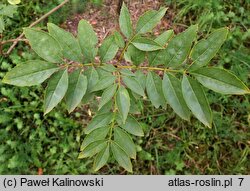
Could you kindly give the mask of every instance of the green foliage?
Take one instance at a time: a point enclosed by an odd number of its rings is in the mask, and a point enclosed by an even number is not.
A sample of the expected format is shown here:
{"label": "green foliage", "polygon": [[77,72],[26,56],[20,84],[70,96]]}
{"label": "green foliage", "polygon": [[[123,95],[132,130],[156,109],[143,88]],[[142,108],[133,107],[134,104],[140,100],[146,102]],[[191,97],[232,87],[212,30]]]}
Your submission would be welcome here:
{"label": "green foliage", "polygon": [[[130,16],[125,4],[123,4],[119,21],[122,32],[127,38],[125,47],[121,34],[114,33],[105,39],[98,51],[97,46],[98,39],[91,25],[85,20],[79,21],[77,39],[72,38],[72,43],[64,40],[65,36],[71,35],[53,24],[49,24],[49,33],[35,29],[26,28],[24,32],[33,50],[43,59],[53,63],[56,69],[51,77],[47,76],[33,83],[41,83],[49,77],[45,94],[45,107],[44,114],[47,114],[65,98],[68,111],[72,112],[81,101],[92,96],[101,96],[99,110],[85,129],[86,137],[82,144],[81,151],[78,158],[95,157],[93,170],[101,169],[109,160],[115,159],[127,172],[132,172],[132,165],[131,160],[136,158],[136,146],[129,134],[142,137],[146,131],[135,118],[130,115],[136,111],[134,102],[139,102],[143,99],[148,99],[155,108],[166,109],[168,104],[172,107],[174,111],[184,119],[189,121],[191,113],[206,126],[212,127],[212,112],[202,85],[216,91],[220,89],[225,93],[236,94],[249,94],[250,90],[237,78],[228,71],[211,67],[205,67],[221,46],[228,31],[226,28],[218,29],[205,40],[200,40],[196,45],[198,25],[192,25],[188,29],[172,38],[174,32],[168,31],[156,38],[144,37],[144,34],[151,31],[165,14],[166,9],[162,8],[157,11],[149,11],[140,17],[134,31],[132,27]],[[7,73],[4,82],[15,85],[34,85],[21,76],[17,67]],[[41,69],[25,68],[25,74],[35,76],[47,69],[47,65]],[[145,60],[145,54],[154,53],[153,57],[158,57],[156,63],[154,58],[149,60],[155,67],[140,65]],[[104,63],[109,61],[115,57],[120,47],[122,50],[115,67]],[[61,54],[70,50],[73,46],[77,55]],[[123,57],[133,64],[124,66],[120,63]],[[183,162],[176,163],[178,169],[183,169]],[[210,40],[214,41],[216,36],[218,42],[211,45]],[[96,62],[96,56],[100,56],[100,63]],[[163,81],[159,71],[164,73]],[[144,70],[145,74],[140,72],[133,70]],[[223,78],[230,79],[229,83]],[[12,80],[18,77],[18,81]],[[152,160],[150,156],[146,160]],[[81,47],[81,54],[78,52]]]}
{"label": "green foliage", "polygon": [[7,5],[0,3],[0,33],[4,33],[3,32],[5,29],[5,21],[6,23],[5,19],[8,18],[13,18],[13,16],[17,11],[17,6],[14,6],[19,3],[10,3],[13,5]]}

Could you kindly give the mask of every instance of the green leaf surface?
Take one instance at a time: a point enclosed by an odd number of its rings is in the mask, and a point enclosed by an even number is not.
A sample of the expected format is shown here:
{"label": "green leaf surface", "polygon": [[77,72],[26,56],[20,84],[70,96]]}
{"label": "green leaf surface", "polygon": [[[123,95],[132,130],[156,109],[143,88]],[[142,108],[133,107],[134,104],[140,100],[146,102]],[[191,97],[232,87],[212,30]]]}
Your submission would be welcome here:
{"label": "green leaf surface", "polygon": [[146,87],[146,76],[141,70],[137,70],[135,73],[135,77],[141,86],[143,90],[144,91]]}
{"label": "green leaf surface", "polygon": [[121,32],[129,39],[132,37],[133,33],[133,29],[131,20],[129,11],[124,2],[123,1],[122,7],[120,13],[119,20],[119,24]]}
{"label": "green leaf surface", "polygon": [[205,39],[200,40],[193,48],[191,52],[190,56],[193,61],[193,63],[191,67],[190,66],[190,70],[193,70],[203,66],[207,64],[213,58],[220,48],[226,39],[228,33],[228,29],[226,28],[222,28],[216,30],[212,33]]}
{"label": "green leaf surface", "polygon": [[152,104],[157,108],[160,106],[165,104],[165,99],[163,95],[162,88],[162,83],[160,77],[151,72],[150,71],[147,75],[146,84],[146,89],[148,97]]}
{"label": "green leaf surface", "polygon": [[[148,61],[150,66],[155,66],[159,65],[164,64],[165,53],[165,49],[161,50],[160,50],[148,52]],[[162,33],[162,34],[157,37],[154,41],[161,45],[161,46],[165,46],[168,41],[174,36],[174,34],[173,30],[169,30]]]}
{"label": "green leaf surface", "polygon": [[127,119],[125,123],[126,124],[121,124],[121,128],[122,128],[127,131],[127,132],[136,136],[144,136],[144,133],[141,126],[137,120],[133,117],[129,115],[127,118]]}
{"label": "green leaf surface", "polygon": [[83,55],[82,55],[80,46],[77,40],[72,34],[72,33],[66,31],[56,25],[52,23],[48,23],[48,30],[50,35],[55,38],[60,45],[62,49],[62,53],[64,57],[68,59],[73,61],[80,62],[80,64],[83,60]]}
{"label": "green leaf surface", "polygon": [[57,65],[43,61],[39,60],[31,60],[16,66],[10,71],[6,74],[2,82],[13,85],[20,86],[29,86],[41,84],[43,82],[59,69]]}
{"label": "green leaf surface", "polygon": [[67,92],[65,96],[66,104],[68,112],[71,113],[78,105],[81,101],[86,92],[87,88],[87,77],[82,74],[80,69],[79,69],[69,74],[69,86]]}
{"label": "green leaf surface", "polygon": [[117,44],[113,35],[111,36],[110,36],[105,39],[104,40],[99,50],[100,59],[102,63],[105,62],[107,62],[113,59],[115,56],[119,48]]}
{"label": "green leaf surface", "polygon": [[165,66],[171,67],[175,67],[181,65],[186,60],[188,56],[193,42],[196,38],[196,34],[198,29],[198,26],[197,25],[193,25],[191,26],[183,32],[174,37],[169,43],[167,47],[164,52],[165,56],[164,57],[164,62]]}
{"label": "green leaf surface", "polygon": [[106,113],[98,115],[95,116],[88,125],[85,130],[85,133],[88,134],[92,131],[98,128],[107,126],[111,121],[113,117],[113,113],[109,113],[111,112],[107,113]]}
{"label": "green leaf surface", "polygon": [[127,76],[135,76],[135,75],[131,70],[124,68],[126,69],[121,69],[120,72],[122,75]]}
{"label": "green leaf surface", "polygon": [[181,81],[180,83],[179,79],[170,74],[166,74],[165,72],[162,84],[162,87],[163,93],[165,97],[169,104],[178,115],[185,120],[189,120],[190,118],[190,112],[188,107],[187,106],[182,94]]}
{"label": "green leaf surface", "polygon": [[211,128],[212,124],[212,113],[208,102],[204,92],[201,85],[195,80],[190,77],[184,75],[183,77],[182,84],[182,91],[184,99],[187,104],[187,105],[192,112],[196,117],[199,120],[205,125]]}
{"label": "green leaf surface", "polygon": [[132,41],[132,44],[138,49],[142,51],[153,51],[161,49],[163,49],[163,46],[162,46],[153,40],[152,40],[148,38],[142,37],[138,37],[136,38]]}
{"label": "green leaf surface", "polygon": [[96,155],[93,166],[94,171],[97,171],[104,166],[107,162],[109,158],[110,154],[109,148],[109,144],[108,143],[106,147],[105,147]]}
{"label": "green leaf surface", "polygon": [[168,41],[174,36],[174,31],[172,30],[168,30],[164,32],[157,37],[156,37],[154,41],[160,45],[163,46],[165,46]]}
{"label": "green leaf surface", "polygon": [[132,172],[132,164],[130,160],[130,158],[122,148],[115,142],[111,142],[111,148],[113,155],[115,159],[118,163],[121,166],[126,170],[129,172]]}
{"label": "green leaf surface", "polygon": [[165,14],[167,9],[168,8],[160,8],[158,11],[152,10],[145,12],[138,20],[136,27],[136,33],[141,34],[146,33],[152,30],[159,22]]}
{"label": "green leaf surface", "polygon": [[88,69],[84,71],[84,74],[87,78],[88,83],[87,92],[91,92],[94,87],[98,81],[99,80],[99,76],[95,68],[93,67],[89,67]]}
{"label": "green leaf surface", "polygon": [[115,65],[109,64],[102,64],[102,66],[100,68],[108,72],[109,72],[110,75],[110,72],[115,72],[117,69],[113,66]]}
{"label": "green leaf surface", "polygon": [[134,92],[142,96],[145,96],[145,94],[143,89],[140,84],[137,80],[136,78],[128,76],[123,76],[122,79],[126,86]]}
{"label": "green leaf surface", "polygon": [[109,131],[109,127],[105,126],[107,127],[101,127],[94,130],[85,137],[81,145],[81,149],[79,150],[83,151],[87,146],[93,142],[100,140],[104,140],[107,135]]}
{"label": "green leaf surface", "polygon": [[131,45],[133,44],[129,45],[127,51],[125,53],[124,57],[126,61],[130,62],[135,65],[138,65],[142,63],[145,59],[145,54],[146,56],[145,52],[138,49],[133,45]]}
{"label": "green leaf surface", "polygon": [[50,62],[54,63],[58,63],[62,62],[62,57],[63,57],[60,45],[58,43],[52,36],[47,33],[43,31],[31,28],[25,28],[24,31],[25,37],[28,39],[32,49],[42,58],[47,61]]}
{"label": "green leaf surface", "polygon": [[0,15],[0,33],[2,33],[5,29],[5,24],[4,20]]}
{"label": "green leaf surface", "polygon": [[216,92],[223,94],[245,94],[250,93],[249,89],[240,79],[230,72],[224,69],[216,68],[201,68],[199,69],[192,72],[192,73],[201,84],[206,87]]}
{"label": "green leaf surface", "polygon": [[116,99],[116,101],[119,113],[121,114],[123,123],[124,124],[127,118],[128,112],[129,112],[130,104],[130,98],[128,93],[126,89],[122,86],[120,86],[117,92]]}
{"label": "green leaf surface", "polygon": [[102,90],[108,87],[113,84],[114,84],[114,83],[116,79],[116,77],[114,76],[106,76],[104,77],[98,81],[96,85],[93,87],[92,91],[97,91]]}
{"label": "green leaf surface", "polygon": [[106,89],[104,91],[101,97],[101,100],[99,104],[99,109],[97,110],[100,110],[104,105],[110,101],[115,94],[117,89],[117,84],[114,84],[112,85]]}
{"label": "green leaf surface", "polygon": [[113,35],[114,35],[114,38],[116,43],[120,48],[124,48],[125,46],[125,42],[122,36],[119,32],[115,31]]}
{"label": "green leaf surface", "polygon": [[134,143],[130,136],[123,130],[120,128],[119,127],[115,127],[114,130],[114,141],[126,152],[128,156],[134,159],[136,159],[136,148]]}
{"label": "green leaf surface", "polygon": [[49,79],[47,87],[45,91],[45,95],[44,110],[44,115],[50,112],[63,98],[67,91],[68,87],[68,74],[67,69],[63,70],[62,70],[52,75],[53,76]]}
{"label": "green leaf surface", "polygon": [[98,39],[91,25],[85,20],[81,20],[78,25],[78,39],[80,46],[82,50],[82,53],[84,57],[85,61],[85,63],[89,62],[93,62],[95,57],[97,53],[97,49],[96,46],[98,42]]}
{"label": "green leaf surface", "polygon": [[107,145],[108,144],[106,140],[99,140],[91,143],[80,153],[78,158],[80,159],[84,158],[91,157],[103,150]]}

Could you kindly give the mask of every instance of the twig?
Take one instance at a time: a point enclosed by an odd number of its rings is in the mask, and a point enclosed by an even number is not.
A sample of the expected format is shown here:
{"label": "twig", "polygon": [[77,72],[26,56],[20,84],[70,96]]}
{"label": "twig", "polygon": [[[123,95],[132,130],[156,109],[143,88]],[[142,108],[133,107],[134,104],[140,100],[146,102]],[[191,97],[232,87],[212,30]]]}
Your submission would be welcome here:
{"label": "twig", "polygon": [[[50,11],[44,15],[34,22],[30,24],[28,28],[30,28],[36,25],[46,18],[53,13],[59,9],[64,5],[70,1],[68,0],[66,0],[64,1],[56,7],[54,8]],[[4,55],[9,55],[15,47],[20,40],[21,39],[23,38],[24,34],[25,33],[21,33],[19,37],[15,39],[14,43],[12,45]]]}
{"label": "twig", "polygon": [[8,40],[0,42],[0,44],[1,44],[4,45],[2,44],[12,43],[18,41],[29,41],[26,39],[11,39],[9,40]]}

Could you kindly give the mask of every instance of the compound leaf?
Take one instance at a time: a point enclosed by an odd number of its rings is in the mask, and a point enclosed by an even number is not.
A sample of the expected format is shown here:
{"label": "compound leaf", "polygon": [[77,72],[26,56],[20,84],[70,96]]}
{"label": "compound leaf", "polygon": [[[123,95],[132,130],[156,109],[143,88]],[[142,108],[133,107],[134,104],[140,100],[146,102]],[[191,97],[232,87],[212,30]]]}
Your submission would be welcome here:
{"label": "compound leaf", "polygon": [[107,142],[106,140],[99,140],[91,143],[87,146],[86,146],[84,150],[80,153],[78,158],[80,159],[84,158],[91,157],[98,153],[106,147],[108,143]]}

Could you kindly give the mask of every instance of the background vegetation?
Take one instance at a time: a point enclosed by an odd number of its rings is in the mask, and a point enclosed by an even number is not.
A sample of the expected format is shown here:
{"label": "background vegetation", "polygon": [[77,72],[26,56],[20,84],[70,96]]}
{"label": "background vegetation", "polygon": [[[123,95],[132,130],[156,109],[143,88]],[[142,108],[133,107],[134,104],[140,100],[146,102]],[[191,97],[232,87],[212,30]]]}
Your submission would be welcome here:
{"label": "background vegetation", "polygon": [[[249,96],[226,96],[210,92],[209,98],[214,115],[214,129],[207,129],[195,119],[188,123],[182,120],[172,112],[171,108],[167,108],[167,112],[156,109],[146,102],[141,115],[137,116],[145,130],[145,137],[136,140],[138,153],[138,157],[134,164],[134,174],[250,174],[250,133],[249,129],[250,123],[250,112]],[[37,174],[42,168],[43,174],[88,174],[93,173],[90,159],[77,159],[81,142],[84,136],[83,129],[91,118],[90,111],[97,106],[93,100],[90,105],[86,105],[69,115],[62,105],[45,117],[43,115],[41,98],[44,87],[22,88],[5,85],[0,82],[0,174]],[[174,16],[173,27],[180,28],[199,22],[201,35],[206,36],[212,28],[227,26],[231,29],[228,39],[220,51],[216,59],[213,59],[213,64],[232,70],[238,77],[249,85],[250,48],[250,2],[246,1],[199,0],[191,1],[175,1],[167,0],[161,4],[169,6],[169,12]],[[50,1],[40,0],[29,1],[23,0],[19,6],[14,17],[6,20],[6,29],[1,36],[3,40],[15,38],[21,33],[22,27],[27,26],[36,18],[44,14],[63,1],[55,0]],[[105,2],[97,1],[88,2],[77,0],[72,0],[69,6],[64,7],[40,24],[39,27],[44,27],[48,21],[59,24],[79,13],[84,14],[86,3],[93,3],[101,7],[105,6]],[[9,57],[0,56],[0,79],[9,70],[18,63],[36,56],[32,52],[28,53],[29,46],[21,41]],[[127,173],[114,165],[105,166],[99,173],[104,174],[122,174]],[[7,51],[8,46],[2,48]]]}

